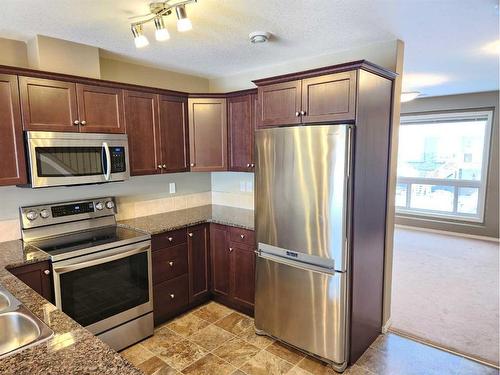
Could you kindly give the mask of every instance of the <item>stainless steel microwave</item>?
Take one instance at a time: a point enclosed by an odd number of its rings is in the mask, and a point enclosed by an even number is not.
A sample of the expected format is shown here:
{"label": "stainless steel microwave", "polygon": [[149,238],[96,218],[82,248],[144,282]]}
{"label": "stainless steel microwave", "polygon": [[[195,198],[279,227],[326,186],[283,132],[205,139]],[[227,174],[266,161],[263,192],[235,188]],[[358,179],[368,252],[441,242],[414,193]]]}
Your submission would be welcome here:
{"label": "stainless steel microwave", "polygon": [[128,137],[124,134],[69,133],[59,132],[34,132],[28,131],[26,135],[26,148],[30,181],[30,187],[35,188],[58,186],[88,184],[102,183],[127,180],[129,176]]}

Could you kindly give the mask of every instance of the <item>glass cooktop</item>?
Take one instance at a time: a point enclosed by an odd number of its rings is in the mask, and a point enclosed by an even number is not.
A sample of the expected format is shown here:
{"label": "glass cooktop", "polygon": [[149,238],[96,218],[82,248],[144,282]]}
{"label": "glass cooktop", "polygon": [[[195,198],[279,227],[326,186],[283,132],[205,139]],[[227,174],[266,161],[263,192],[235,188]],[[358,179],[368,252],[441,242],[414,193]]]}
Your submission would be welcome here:
{"label": "glass cooktop", "polygon": [[92,230],[75,232],[65,235],[58,236],[36,241],[30,242],[29,245],[34,246],[50,255],[53,261],[65,259],[93,252],[112,248],[142,241],[149,240],[150,236],[142,232],[135,230],[117,226],[111,226]]}

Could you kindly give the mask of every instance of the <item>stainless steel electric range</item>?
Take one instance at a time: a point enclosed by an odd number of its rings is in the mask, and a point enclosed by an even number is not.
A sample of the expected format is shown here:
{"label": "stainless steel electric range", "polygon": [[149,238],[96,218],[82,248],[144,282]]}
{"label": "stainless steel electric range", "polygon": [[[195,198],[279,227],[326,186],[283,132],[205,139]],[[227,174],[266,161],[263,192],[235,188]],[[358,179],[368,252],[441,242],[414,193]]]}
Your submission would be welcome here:
{"label": "stainless steel electric range", "polygon": [[150,235],[142,232],[117,226],[115,200],[111,197],[33,206],[20,208],[20,215],[23,241],[49,254],[52,262],[55,300],[56,306],[116,350],[120,350],[153,334],[153,308]]}

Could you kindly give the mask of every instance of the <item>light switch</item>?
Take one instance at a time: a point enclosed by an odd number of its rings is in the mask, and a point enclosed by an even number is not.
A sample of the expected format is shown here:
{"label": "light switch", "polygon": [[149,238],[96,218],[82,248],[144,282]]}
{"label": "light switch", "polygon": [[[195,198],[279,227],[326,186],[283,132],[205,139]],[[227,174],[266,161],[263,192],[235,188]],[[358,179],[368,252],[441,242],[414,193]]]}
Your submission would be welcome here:
{"label": "light switch", "polygon": [[172,194],[176,193],[176,185],[173,181],[172,183],[169,183],[169,190],[170,194]]}
{"label": "light switch", "polygon": [[246,190],[246,186],[245,181],[240,181],[240,190],[241,192],[245,192]]}
{"label": "light switch", "polygon": [[253,192],[253,181],[247,181],[246,184],[246,191],[249,192]]}

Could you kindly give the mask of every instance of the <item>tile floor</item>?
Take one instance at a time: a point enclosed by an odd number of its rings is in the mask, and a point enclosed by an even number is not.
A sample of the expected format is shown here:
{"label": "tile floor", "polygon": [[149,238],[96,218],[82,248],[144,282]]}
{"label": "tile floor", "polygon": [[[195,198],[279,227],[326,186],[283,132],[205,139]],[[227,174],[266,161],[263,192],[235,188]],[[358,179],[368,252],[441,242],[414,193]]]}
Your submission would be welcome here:
{"label": "tile floor", "polygon": [[[253,319],[214,302],[210,303],[187,313],[157,328],[153,336],[121,352],[122,355],[148,375],[194,374],[215,375],[266,375],[270,374],[311,375],[336,374],[333,370],[315,359],[275,341],[255,334]],[[499,374],[496,370],[393,334],[380,336],[356,364],[343,373],[347,375],[374,374]]]}

